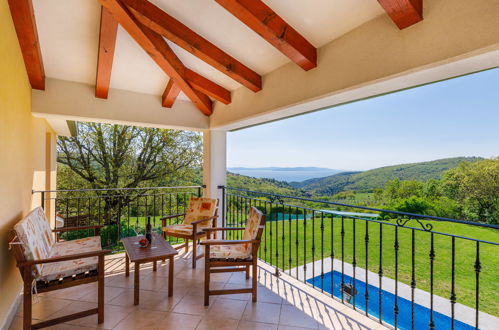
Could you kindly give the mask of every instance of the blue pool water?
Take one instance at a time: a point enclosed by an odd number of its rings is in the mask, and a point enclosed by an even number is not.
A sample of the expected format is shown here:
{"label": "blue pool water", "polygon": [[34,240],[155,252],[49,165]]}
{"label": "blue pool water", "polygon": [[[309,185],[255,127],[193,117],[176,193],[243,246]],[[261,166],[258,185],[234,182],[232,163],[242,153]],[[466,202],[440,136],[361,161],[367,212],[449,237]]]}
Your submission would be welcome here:
{"label": "blue pool water", "polygon": [[[394,325],[394,310],[395,295],[382,289],[382,318],[384,322]],[[401,329],[411,329],[411,301],[398,297],[399,312],[398,317],[398,327]],[[428,329],[430,317],[430,309],[415,303],[414,310],[415,320],[414,329]],[[368,310],[369,314],[379,318],[379,288],[368,284],[369,305]],[[366,311],[366,303],[365,296],[366,284],[356,278],[355,285],[357,292],[355,296],[355,304],[358,309]],[[306,281],[322,289],[331,294],[331,272],[325,274],[322,280],[320,275]],[[451,329],[451,318],[438,312],[433,312],[434,317],[435,329]],[[334,275],[333,279],[334,285],[334,296],[341,298],[341,273],[334,270]],[[474,327],[462,322],[455,320],[455,329],[474,329]],[[350,276],[344,275],[344,284],[353,284],[353,280]],[[353,296],[349,302],[353,305]]]}

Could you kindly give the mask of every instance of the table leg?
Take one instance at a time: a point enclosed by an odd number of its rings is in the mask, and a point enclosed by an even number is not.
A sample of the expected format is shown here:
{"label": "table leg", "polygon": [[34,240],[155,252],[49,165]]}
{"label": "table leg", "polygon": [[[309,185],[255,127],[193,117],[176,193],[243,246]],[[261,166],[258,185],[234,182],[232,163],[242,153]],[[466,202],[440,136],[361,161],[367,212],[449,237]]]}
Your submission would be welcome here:
{"label": "table leg", "polygon": [[169,265],[168,284],[168,295],[170,298],[173,294],[173,287],[174,269],[174,259],[172,255],[170,258],[169,256]]}
{"label": "table leg", "polygon": [[139,294],[140,286],[139,288],[140,278],[140,264],[137,262],[135,262],[134,283],[134,305],[138,305],[139,303]]}
{"label": "table leg", "polygon": [[129,277],[129,262],[130,264],[129,258],[127,253],[125,253],[125,276],[128,277]]}
{"label": "table leg", "polygon": [[157,270],[157,261],[154,261],[153,264],[153,271],[156,272]]}

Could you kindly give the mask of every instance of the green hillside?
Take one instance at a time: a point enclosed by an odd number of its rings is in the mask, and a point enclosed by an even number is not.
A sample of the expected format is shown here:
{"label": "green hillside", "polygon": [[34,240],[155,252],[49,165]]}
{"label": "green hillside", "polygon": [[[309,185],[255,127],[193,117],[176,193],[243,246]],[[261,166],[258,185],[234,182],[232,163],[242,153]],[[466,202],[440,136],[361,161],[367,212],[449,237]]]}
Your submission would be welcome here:
{"label": "green hillside", "polygon": [[405,164],[383,167],[362,172],[345,172],[322,178],[312,179],[301,182],[294,182],[290,184],[294,187],[305,190],[319,195],[334,194],[343,191],[366,191],[378,188],[383,188],[386,182],[397,178],[401,180],[411,180],[426,181],[430,179],[438,179],[444,171],[455,167],[462,162],[473,162],[482,159],[478,157],[458,157],[425,162]]}
{"label": "green hillside", "polygon": [[233,188],[238,188],[251,190],[261,192],[278,194],[282,195],[301,196],[303,195],[302,191],[293,187],[288,183],[283,181],[279,181],[274,179],[260,178],[256,178],[228,172],[227,175],[227,186]]}

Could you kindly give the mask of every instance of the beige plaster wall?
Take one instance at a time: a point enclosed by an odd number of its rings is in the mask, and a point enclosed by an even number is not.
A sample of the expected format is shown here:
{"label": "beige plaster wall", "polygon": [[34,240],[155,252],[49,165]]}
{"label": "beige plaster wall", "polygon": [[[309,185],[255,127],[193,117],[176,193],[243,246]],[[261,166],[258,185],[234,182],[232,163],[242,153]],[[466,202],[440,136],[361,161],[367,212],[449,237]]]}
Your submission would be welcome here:
{"label": "beige plaster wall", "polygon": [[7,317],[21,288],[21,277],[8,250],[7,233],[13,226],[17,222],[35,206],[39,206],[39,201],[32,197],[32,189],[44,190],[55,186],[55,153],[50,153],[49,149],[53,151],[55,139],[55,134],[45,120],[32,117],[31,112],[31,88],[28,81],[23,60],[6,0],[0,0],[0,135],[0,291],[1,295],[0,304],[0,329],[8,321]]}

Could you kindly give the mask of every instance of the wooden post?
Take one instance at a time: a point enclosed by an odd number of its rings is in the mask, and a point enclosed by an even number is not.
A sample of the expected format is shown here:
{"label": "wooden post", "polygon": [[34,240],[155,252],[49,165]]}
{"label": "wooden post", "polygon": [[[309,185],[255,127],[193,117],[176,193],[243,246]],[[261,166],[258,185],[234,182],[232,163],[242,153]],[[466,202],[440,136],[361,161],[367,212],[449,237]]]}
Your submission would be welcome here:
{"label": "wooden post", "polygon": [[100,324],[104,322],[104,255],[99,255],[98,260],[98,324]]}
{"label": "wooden post", "polygon": [[27,330],[31,329],[32,313],[32,286],[31,288],[32,282],[32,276],[31,272],[32,266],[24,266],[23,269],[24,291],[23,294],[23,330]]}
{"label": "wooden post", "polygon": [[134,305],[138,305],[139,303],[139,294],[140,286],[139,288],[140,282],[140,264],[137,262],[135,262],[134,277]]}
{"label": "wooden post", "polygon": [[197,229],[196,223],[194,226],[193,224],[193,245],[192,262],[192,268],[194,269],[196,268],[197,256],[197,243],[196,232],[195,232]]}
{"label": "wooden post", "polygon": [[169,265],[168,284],[168,295],[169,297],[173,296],[173,288],[174,270],[174,258],[175,257],[171,256],[169,258]]}
{"label": "wooden post", "polygon": [[210,246],[206,244],[205,249],[205,275],[204,296],[204,305],[207,306],[209,305],[209,294],[210,274],[210,258],[209,260],[210,252]]}
{"label": "wooden post", "polygon": [[129,265],[130,263],[129,258],[127,253],[125,253],[125,276],[128,277],[129,277],[129,267],[130,269]]}

